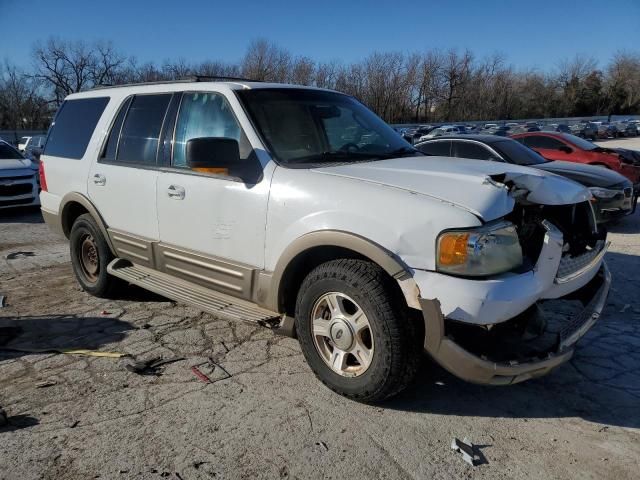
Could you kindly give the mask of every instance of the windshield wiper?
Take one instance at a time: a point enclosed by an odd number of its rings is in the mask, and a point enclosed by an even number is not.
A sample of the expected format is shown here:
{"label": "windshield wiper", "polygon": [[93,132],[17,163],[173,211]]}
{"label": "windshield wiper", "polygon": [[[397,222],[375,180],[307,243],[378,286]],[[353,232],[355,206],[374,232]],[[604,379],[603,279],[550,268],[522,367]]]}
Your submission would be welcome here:
{"label": "windshield wiper", "polygon": [[421,153],[419,150],[408,147],[401,147],[401,148],[388,152],[364,152],[340,150],[336,151],[327,151],[312,155],[292,159],[287,163],[302,163],[325,162],[350,160],[387,159],[416,154],[417,153]]}
{"label": "windshield wiper", "polygon": [[416,154],[423,154],[418,150],[411,147],[402,147],[397,149],[390,152],[383,153],[378,155],[382,158],[391,158],[408,156],[412,156]]}
{"label": "windshield wiper", "polygon": [[327,151],[316,154],[292,159],[287,163],[307,163],[331,161],[338,161],[352,159],[358,159],[358,160],[375,158],[379,157],[375,154],[362,152],[336,151]]}

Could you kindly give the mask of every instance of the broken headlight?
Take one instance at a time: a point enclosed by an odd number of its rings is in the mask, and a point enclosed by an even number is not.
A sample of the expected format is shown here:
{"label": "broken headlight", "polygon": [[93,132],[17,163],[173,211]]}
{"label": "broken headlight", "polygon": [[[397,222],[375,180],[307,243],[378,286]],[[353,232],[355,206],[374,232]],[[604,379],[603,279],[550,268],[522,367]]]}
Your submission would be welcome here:
{"label": "broken headlight", "polygon": [[440,234],[437,241],[437,249],[436,266],[438,271],[446,273],[464,276],[489,276],[509,271],[521,265],[523,260],[522,251],[515,226],[511,223],[501,222],[501,223],[476,229],[462,230],[449,230]]}

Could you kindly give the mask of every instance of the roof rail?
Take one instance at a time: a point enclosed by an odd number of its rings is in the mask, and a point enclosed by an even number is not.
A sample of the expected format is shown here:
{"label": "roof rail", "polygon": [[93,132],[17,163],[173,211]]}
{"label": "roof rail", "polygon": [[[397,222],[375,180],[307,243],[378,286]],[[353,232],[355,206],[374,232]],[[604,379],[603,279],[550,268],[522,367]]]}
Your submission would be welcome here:
{"label": "roof rail", "polygon": [[115,88],[135,86],[164,84],[183,83],[206,82],[264,82],[261,80],[257,80],[243,77],[221,76],[195,75],[191,75],[173,80],[166,80],[120,84],[115,85],[111,84],[102,84],[96,86],[89,90],[96,90],[108,88]]}

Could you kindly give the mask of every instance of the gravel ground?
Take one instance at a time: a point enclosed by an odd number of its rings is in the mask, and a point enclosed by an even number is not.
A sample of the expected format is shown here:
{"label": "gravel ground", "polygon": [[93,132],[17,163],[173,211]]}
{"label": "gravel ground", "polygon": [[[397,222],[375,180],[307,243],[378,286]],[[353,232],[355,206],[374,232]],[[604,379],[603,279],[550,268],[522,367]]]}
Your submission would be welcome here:
{"label": "gravel ground", "polygon": [[[573,361],[546,377],[510,387],[481,387],[459,381],[425,358],[418,382],[396,399],[379,406],[360,405],[333,394],[316,381],[304,361],[296,341],[251,324],[229,322],[133,288],[117,301],[99,300],[81,292],[72,275],[65,241],[50,234],[36,211],[0,212],[0,295],[5,295],[7,305],[0,309],[0,327],[18,327],[16,339],[0,338],[0,343],[17,349],[84,348],[129,354],[139,361],[159,357],[184,359],[164,366],[161,376],[139,375],[124,368],[130,359],[0,350],[0,401],[10,418],[10,426],[0,429],[0,479],[61,479],[334,478],[614,478],[618,480],[636,478],[640,463],[640,307],[637,284],[640,270],[640,222],[639,213],[611,227],[612,248],[607,258],[615,280],[604,316],[582,341]],[[453,436],[470,438],[478,447],[483,464],[472,468],[449,448]],[[214,383],[203,383],[190,370],[196,364]]]}

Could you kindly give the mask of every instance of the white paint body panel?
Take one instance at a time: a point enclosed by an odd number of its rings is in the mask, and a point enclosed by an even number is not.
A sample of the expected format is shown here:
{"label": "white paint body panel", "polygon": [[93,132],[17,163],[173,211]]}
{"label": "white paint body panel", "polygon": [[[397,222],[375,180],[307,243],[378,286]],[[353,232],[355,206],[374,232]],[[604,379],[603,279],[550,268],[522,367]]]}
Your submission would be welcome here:
{"label": "white paint body panel", "polygon": [[[470,212],[438,199],[404,189],[340,175],[330,175],[325,172],[345,168],[357,170],[359,166],[316,169],[300,169],[278,168],[273,177],[267,223],[266,246],[266,270],[273,270],[283,251],[295,240],[305,234],[321,230],[337,230],[355,234],[375,243],[400,258],[405,264],[414,269],[435,269],[435,244],[438,233],[446,228],[480,226],[482,222]],[[368,169],[367,164],[359,164],[363,170]]]}
{"label": "white paint body panel", "polygon": [[[184,174],[166,171],[161,172],[158,177],[157,202],[160,239],[165,243],[242,263],[262,269],[264,265],[264,248],[265,226],[269,192],[269,186],[274,165],[270,164],[264,173],[262,181],[255,185],[246,185],[242,182],[220,177]],[[169,198],[168,189],[172,184],[184,188],[185,199]]]}

